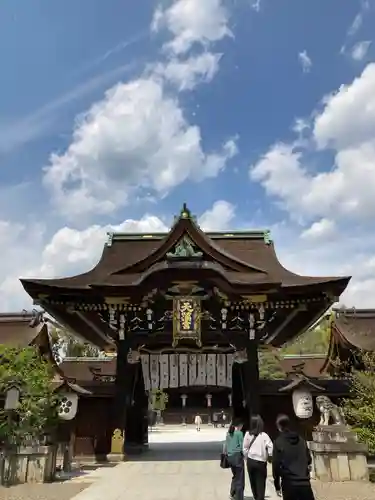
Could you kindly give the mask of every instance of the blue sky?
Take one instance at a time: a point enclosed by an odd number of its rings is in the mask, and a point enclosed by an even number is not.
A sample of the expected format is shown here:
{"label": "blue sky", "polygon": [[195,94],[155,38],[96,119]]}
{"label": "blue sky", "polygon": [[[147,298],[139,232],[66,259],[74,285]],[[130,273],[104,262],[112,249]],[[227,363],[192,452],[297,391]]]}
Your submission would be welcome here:
{"label": "blue sky", "polygon": [[0,57],[2,62],[0,104],[0,240],[6,249],[0,269],[0,293],[5,308],[28,307],[28,300],[18,285],[18,276],[55,276],[84,271],[98,259],[107,229],[143,230],[167,228],[185,200],[207,229],[270,227],[282,262],[296,272],[310,274],[353,274],[353,281],[343,300],[347,306],[375,306],[375,242],[374,229],[375,201],[375,54],[374,37],[375,7],[374,1],[338,0],[306,2],[287,0],[178,0],[170,1],[88,0],[56,2],[45,0],[2,0],[0,7]]}

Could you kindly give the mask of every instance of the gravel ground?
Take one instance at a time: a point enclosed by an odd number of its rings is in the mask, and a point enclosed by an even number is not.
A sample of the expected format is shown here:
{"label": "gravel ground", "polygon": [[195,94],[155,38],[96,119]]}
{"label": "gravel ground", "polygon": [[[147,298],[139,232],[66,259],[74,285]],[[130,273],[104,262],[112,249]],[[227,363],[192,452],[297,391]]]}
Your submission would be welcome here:
{"label": "gravel ground", "polygon": [[331,483],[325,483],[318,481],[312,481],[313,488],[316,496],[316,500],[375,500],[375,484],[371,483],[357,482]]}
{"label": "gravel ground", "polygon": [[20,485],[7,488],[0,486],[0,500],[69,500],[89,486],[89,483],[77,483],[65,482],[63,483],[39,484],[34,484]]}

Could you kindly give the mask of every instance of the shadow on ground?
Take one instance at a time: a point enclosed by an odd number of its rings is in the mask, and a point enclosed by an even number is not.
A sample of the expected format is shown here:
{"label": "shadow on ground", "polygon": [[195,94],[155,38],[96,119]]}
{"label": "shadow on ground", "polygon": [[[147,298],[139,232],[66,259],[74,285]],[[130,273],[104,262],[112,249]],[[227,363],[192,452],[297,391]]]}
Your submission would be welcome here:
{"label": "shadow on ground", "polygon": [[222,448],[222,442],[194,442],[190,443],[182,442],[181,443],[176,442],[172,443],[151,443],[148,451],[138,455],[131,455],[127,458],[131,461],[139,461],[143,462],[148,461],[208,461],[217,460],[219,466],[220,455]]}

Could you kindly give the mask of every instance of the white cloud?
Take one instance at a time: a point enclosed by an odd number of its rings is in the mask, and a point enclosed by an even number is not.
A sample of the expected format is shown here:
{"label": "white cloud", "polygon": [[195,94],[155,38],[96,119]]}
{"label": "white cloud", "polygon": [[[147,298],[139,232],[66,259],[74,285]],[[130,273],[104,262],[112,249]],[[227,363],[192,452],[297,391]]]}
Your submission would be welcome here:
{"label": "white cloud", "polygon": [[315,241],[315,242],[320,241],[324,242],[336,235],[336,225],[334,221],[324,218],[318,221],[314,222],[308,229],[304,230],[301,234],[301,238],[308,240]]}
{"label": "white cloud", "polygon": [[348,30],[348,35],[350,36],[354,36],[358,31],[362,25],[363,21],[363,16],[361,12],[357,14],[353,20],[353,21]]}
{"label": "white cloud", "polygon": [[175,84],[180,91],[193,89],[199,82],[211,80],[217,71],[220,55],[208,51],[192,56],[187,53],[193,45],[207,46],[231,34],[228,25],[228,14],[221,0],[176,0],[167,8],[157,8],[153,19],[152,28],[156,32],[164,28],[172,38],[168,43],[169,59],[148,67],[144,75],[132,81],[119,84],[107,91],[103,100],[94,104],[76,123],[71,143],[64,153],[51,155],[49,165],[45,168],[44,183],[52,195],[52,199],[61,213],[69,217],[112,213],[135,198],[163,197],[175,187],[188,179],[198,182],[218,175],[237,151],[233,138],[226,141],[218,151],[204,152],[200,128],[188,122],[177,95],[172,92],[166,82]]}
{"label": "white cloud", "polygon": [[261,0],[250,0],[250,5],[253,10],[257,12],[260,12],[261,8]]}
{"label": "white cloud", "polygon": [[343,85],[335,92],[326,98],[324,110],[316,116],[314,127],[314,136],[320,148],[332,147],[338,149],[352,147],[374,139],[375,107],[375,95],[373,91],[375,84],[375,62],[367,65],[361,75],[355,79],[351,84]]}
{"label": "white cloud", "polygon": [[217,231],[229,229],[234,222],[235,214],[235,207],[230,203],[226,201],[221,200],[214,203],[213,207],[205,212],[199,219],[199,223],[202,228],[207,231]]}
{"label": "white cloud", "polygon": [[0,122],[0,153],[8,153],[17,148],[29,143],[46,134],[56,122],[62,109],[66,108],[70,104],[98,89],[106,86],[118,80],[135,68],[135,64],[125,64],[82,82],[72,89],[52,100],[28,115],[13,121],[9,120],[3,123]]}
{"label": "white cloud", "polygon": [[164,9],[160,6],[156,11],[153,18],[152,27],[153,31],[159,31],[162,29],[167,29],[173,38],[165,44],[165,49],[177,55],[183,54],[187,52],[196,44],[207,46],[212,43],[220,40],[227,36],[233,36],[231,31],[228,26],[229,14],[227,10],[224,6],[222,0],[176,0],[168,7]]}
{"label": "white cloud", "polygon": [[250,167],[250,176],[252,180],[263,183],[262,184],[268,194],[280,198],[285,206],[291,213],[303,203],[301,199],[301,194],[306,193],[309,187],[309,179],[301,164],[302,153],[295,150],[293,145],[278,143],[271,147],[258,162]]}
{"label": "white cloud", "polygon": [[[276,143],[250,168],[250,179],[261,183],[267,192],[289,213],[294,231],[293,236],[283,235],[277,248],[284,265],[301,274],[320,275],[353,275],[353,280],[341,300],[346,306],[375,307],[374,291],[375,287],[375,240],[372,229],[375,215],[375,93],[375,64],[369,64],[360,76],[350,84],[344,85],[323,100],[321,109],[312,113],[312,126],[305,141],[298,140],[293,143]],[[333,155],[334,161],[332,167],[327,163]],[[316,165],[326,168],[316,170]],[[301,134],[299,126],[295,133]]]}
{"label": "white cloud", "polygon": [[[346,36],[347,39],[351,39],[358,33],[362,26],[364,18],[367,12],[370,8],[370,4],[369,0],[361,0],[360,7],[359,11],[354,18],[347,31]],[[340,51],[341,54],[347,54],[347,46],[345,42]]]}
{"label": "white cloud", "polygon": [[107,91],[105,99],[93,105],[77,125],[73,137],[73,141],[65,153],[61,155],[53,154],[45,173],[44,182],[53,194],[53,198],[61,211],[67,215],[73,215],[87,213],[110,213],[128,202],[131,196],[151,191],[162,197],[173,188],[189,178],[198,181],[215,176],[225,168],[227,162],[234,154],[225,144],[219,152],[205,153],[202,148],[202,139],[200,129],[188,123],[177,99],[167,94],[160,81],[151,77],[119,85]]}
{"label": "white cloud", "polygon": [[310,72],[310,71],[312,67],[312,61],[311,59],[308,55],[306,51],[306,49],[298,54],[298,58],[302,68],[303,72],[306,73]]}
{"label": "white cloud", "polygon": [[[107,232],[163,232],[168,231],[172,217],[166,221],[152,214],[145,214],[140,220],[128,219],[116,225],[93,225],[81,230],[66,226],[57,231],[46,242],[46,235],[43,227],[33,224],[16,224],[5,221],[0,221],[0,243],[2,250],[2,258],[0,262],[0,299],[3,311],[19,310],[23,308],[31,308],[31,303],[19,281],[19,277],[47,278],[68,276],[87,271],[98,262],[105,242],[107,238]],[[212,231],[228,229],[229,225],[234,223],[235,209],[232,204],[220,199],[197,220],[203,229]]]}
{"label": "white cloud", "polygon": [[165,63],[158,63],[153,69],[154,73],[161,76],[176,86],[179,91],[188,90],[192,90],[199,82],[207,83],[211,81],[219,69],[219,63],[222,55],[209,52],[204,52],[201,54],[190,57],[184,60],[174,58]]}
{"label": "white cloud", "polygon": [[[335,159],[333,168],[319,173],[310,172],[304,155],[306,151],[297,144],[275,144],[250,170],[251,178],[262,183],[269,194],[278,198],[286,209],[292,213],[297,213],[308,218],[351,219],[372,221],[375,214],[375,97],[373,90],[375,86],[375,64],[369,64],[360,76],[349,85],[344,85],[335,93],[325,99],[324,107],[315,117],[311,139],[315,140],[319,151],[324,152],[328,147],[333,149]],[[307,150],[310,155],[315,151]]]}
{"label": "white cloud", "polygon": [[349,28],[348,29],[347,34],[349,37],[353,37],[359,31],[362,26],[365,13],[369,10],[370,6],[370,4],[368,0],[361,0],[360,4],[360,9],[359,11],[354,18]]}
{"label": "white cloud", "polygon": [[351,50],[351,56],[354,60],[358,61],[362,61],[366,56],[370,47],[372,42],[370,41],[361,41],[357,43],[356,43],[352,49]]}
{"label": "white cloud", "polygon": [[348,307],[375,308],[375,298],[374,294],[375,286],[375,237],[371,234],[365,237],[365,245],[363,234],[345,227],[335,231],[335,236],[321,239],[300,238],[298,229],[291,230],[289,224],[284,225],[272,231],[278,256],[283,265],[288,269],[299,274],[314,276],[353,276],[347,289],[340,298],[340,304],[344,304]]}

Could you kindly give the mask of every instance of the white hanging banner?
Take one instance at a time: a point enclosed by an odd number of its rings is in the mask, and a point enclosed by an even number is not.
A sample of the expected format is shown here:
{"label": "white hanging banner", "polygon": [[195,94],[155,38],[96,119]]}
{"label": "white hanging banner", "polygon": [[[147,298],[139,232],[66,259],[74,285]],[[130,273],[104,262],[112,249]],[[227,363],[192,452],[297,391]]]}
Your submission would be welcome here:
{"label": "white hanging banner", "polygon": [[160,356],[160,389],[165,389],[169,387],[169,366],[168,360],[169,362],[169,358],[168,354],[164,354]]}
{"label": "white hanging banner", "polygon": [[150,358],[150,371],[151,385],[151,389],[159,389],[159,356],[157,355],[151,355]]}
{"label": "white hanging banner", "polygon": [[232,370],[234,358],[234,355],[232,354],[227,354],[227,365],[226,382],[226,386],[228,387],[232,387]]}
{"label": "white hanging banner", "polygon": [[209,354],[207,355],[206,374],[207,372],[206,384],[209,386],[216,386],[216,354]]}
{"label": "white hanging banner", "polygon": [[194,386],[198,384],[196,384],[197,374],[197,355],[195,354],[189,354],[188,358],[189,358],[188,364],[189,368],[189,386]]}
{"label": "white hanging banner", "polygon": [[188,386],[188,355],[186,354],[180,354],[179,357],[180,364],[179,383],[179,387],[184,387]]}
{"label": "white hanging banner", "polygon": [[145,386],[145,390],[156,389],[162,389],[193,386],[205,386],[232,387],[232,368],[234,360],[233,354],[197,354],[175,353],[173,354],[141,354],[141,360],[142,370]]}
{"label": "white hanging banner", "polygon": [[169,387],[172,388],[177,388],[179,385],[178,377],[179,367],[179,363],[178,354],[170,354],[169,357]]}
{"label": "white hanging banner", "polygon": [[145,389],[147,391],[151,390],[150,389],[150,379],[149,360],[149,355],[141,355],[141,361],[143,377]]}
{"label": "white hanging banner", "polygon": [[196,385],[201,386],[201,385],[205,386],[206,384],[206,355],[204,354],[198,354],[197,357],[197,362],[198,366],[197,373]]}
{"label": "white hanging banner", "polygon": [[217,372],[217,386],[221,387],[225,387],[227,385],[226,374],[227,356],[224,354],[218,354],[216,358],[217,368],[216,366]]}

